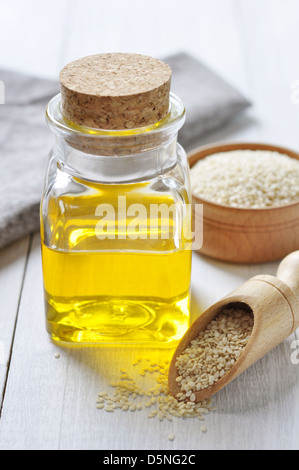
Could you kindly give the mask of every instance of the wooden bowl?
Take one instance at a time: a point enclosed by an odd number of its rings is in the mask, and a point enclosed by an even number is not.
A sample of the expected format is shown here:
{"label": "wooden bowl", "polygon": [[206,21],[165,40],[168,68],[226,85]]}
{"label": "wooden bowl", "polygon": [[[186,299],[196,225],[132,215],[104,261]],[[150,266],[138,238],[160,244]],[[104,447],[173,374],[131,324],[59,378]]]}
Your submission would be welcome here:
{"label": "wooden bowl", "polygon": [[[235,208],[210,202],[193,194],[193,214],[195,221],[195,227],[203,228],[203,245],[197,252],[219,260],[236,263],[244,263],[248,264],[267,262],[281,259],[290,253],[299,249],[299,202],[271,208],[253,209]],[[289,149],[272,145],[253,143],[231,143],[227,144],[218,144],[210,146],[201,147],[188,154],[190,168],[199,160],[212,154],[242,149],[251,150],[266,150],[278,152],[299,160],[299,154]],[[201,212],[195,204],[203,204],[203,222]],[[281,184],[288,184],[283,180]]]}

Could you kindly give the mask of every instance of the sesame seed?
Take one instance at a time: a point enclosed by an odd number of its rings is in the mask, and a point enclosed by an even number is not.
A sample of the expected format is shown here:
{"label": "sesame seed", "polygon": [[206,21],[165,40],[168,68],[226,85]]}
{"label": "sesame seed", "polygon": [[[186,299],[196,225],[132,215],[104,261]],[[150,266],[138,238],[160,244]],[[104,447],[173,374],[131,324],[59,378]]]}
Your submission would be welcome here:
{"label": "sesame seed", "polygon": [[105,409],[106,412],[114,412],[114,409],[112,407],[108,406],[106,406]]}
{"label": "sesame seed", "polygon": [[[160,421],[166,420],[170,422],[175,418],[199,418],[204,419],[203,415],[209,412],[209,408],[210,402],[195,403],[191,398],[193,392],[190,389],[189,400],[186,404],[186,393],[179,393],[179,396],[175,398],[170,394],[168,386],[168,377],[169,361],[162,361],[154,372],[143,366],[146,359],[137,362],[140,363],[140,370],[136,369],[137,378],[131,377],[130,381],[121,379],[125,369],[120,369],[120,378],[111,384],[114,389],[113,393],[103,392],[99,392],[97,400],[97,405],[101,405],[98,409],[103,409],[108,412],[112,412],[117,409],[121,411],[141,411],[145,408],[149,409],[148,418],[154,418]],[[138,385],[138,376],[140,373],[148,377],[154,385],[147,389]],[[143,402],[143,397],[149,397]]]}
{"label": "sesame seed", "polygon": [[[176,365],[181,391],[177,396],[178,400],[189,399],[188,403],[195,402],[196,398],[195,392],[205,389],[213,385],[225,375],[234,365],[241,356],[243,350],[248,342],[251,335],[254,323],[253,315],[247,311],[241,308],[237,308],[225,307],[218,315],[205,329],[199,333],[198,337],[191,341],[187,348],[176,359]],[[234,334],[227,336],[230,330],[234,330]]]}
{"label": "sesame seed", "polygon": [[[233,207],[250,208],[261,208],[285,205],[299,200],[299,167],[298,160],[274,151],[260,150],[247,150],[242,149],[232,151],[213,154],[198,161],[191,169],[191,182],[192,192],[199,197],[217,203]],[[287,185],[281,183],[281,181],[288,181]]]}

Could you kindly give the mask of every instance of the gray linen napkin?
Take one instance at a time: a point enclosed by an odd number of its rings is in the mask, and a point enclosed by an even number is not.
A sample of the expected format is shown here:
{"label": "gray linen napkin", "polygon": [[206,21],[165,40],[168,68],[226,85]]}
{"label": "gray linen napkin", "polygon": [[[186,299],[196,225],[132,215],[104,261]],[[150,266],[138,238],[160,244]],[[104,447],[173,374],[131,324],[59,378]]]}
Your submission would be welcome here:
{"label": "gray linen napkin", "polygon": [[60,91],[57,82],[29,77],[10,71],[0,70],[0,80],[5,84],[5,104],[0,104],[0,248],[11,242],[39,229],[39,206],[49,152],[52,144],[53,138],[45,122],[45,108],[47,101]]}
{"label": "gray linen napkin", "polygon": [[[45,108],[50,98],[59,92],[58,82],[36,78],[13,72],[0,69],[0,80],[5,84],[5,104],[0,104],[0,248],[11,242],[39,229],[39,205],[49,153],[53,141],[53,137],[45,122]],[[189,148],[192,141],[205,133],[221,126],[234,115],[247,107],[250,103],[237,91],[199,62],[185,53],[180,53],[164,59],[170,65],[173,70],[172,90],[181,97],[185,105],[187,112],[186,124],[180,132],[179,139],[182,144]]]}
{"label": "gray linen napkin", "polygon": [[203,64],[188,54],[184,53],[179,53],[165,59],[173,71],[172,80],[172,91],[178,95],[182,100],[186,109],[186,120],[185,124],[179,133],[179,142],[188,150],[192,149],[192,144],[196,142],[201,137],[208,133],[221,127],[251,104],[246,98],[241,95],[238,91]]}

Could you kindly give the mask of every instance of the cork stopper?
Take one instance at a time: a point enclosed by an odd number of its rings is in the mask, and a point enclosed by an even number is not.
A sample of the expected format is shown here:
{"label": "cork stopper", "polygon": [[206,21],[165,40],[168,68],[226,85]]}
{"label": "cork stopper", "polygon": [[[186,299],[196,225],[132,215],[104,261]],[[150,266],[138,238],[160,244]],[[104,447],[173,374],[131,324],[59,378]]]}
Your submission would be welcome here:
{"label": "cork stopper", "polygon": [[151,125],[161,120],[169,113],[169,96],[171,80],[171,69],[167,64],[157,59],[139,54],[121,53],[108,53],[85,57],[70,63],[63,68],[60,74],[61,100],[62,112],[67,119],[76,124],[98,129],[132,129]]}

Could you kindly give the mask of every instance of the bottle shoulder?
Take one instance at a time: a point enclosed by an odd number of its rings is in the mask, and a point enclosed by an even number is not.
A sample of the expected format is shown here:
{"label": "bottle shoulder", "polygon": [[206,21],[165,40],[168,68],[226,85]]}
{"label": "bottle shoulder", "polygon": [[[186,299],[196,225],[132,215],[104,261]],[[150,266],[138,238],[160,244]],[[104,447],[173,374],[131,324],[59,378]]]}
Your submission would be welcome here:
{"label": "bottle shoulder", "polygon": [[104,201],[108,203],[116,204],[119,197],[126,197],[130,203],[138,202],[145,204],[152,203],[171,202],[175,203],[178,199],[182,199],[184,203],[190,203],[190,192],[189,169],[185,151],[178,145],[178,158],[176,164],[168,171],[158,174],[154,178],[138,181],[130,181],[122,183],[103,183],[99,181],[93,181],[76,176],[67,170],[53,154],[49,161],[46,179],[44,186],[42,206],[47,206],[50,202],[53,203],[61,204],[61,201],[74,207],[85,205],[87,201],[92,206]]}

